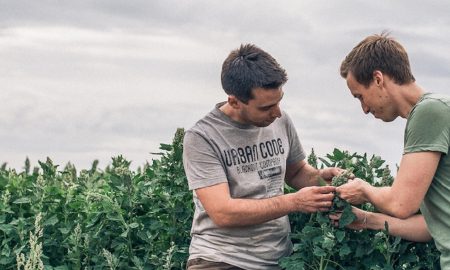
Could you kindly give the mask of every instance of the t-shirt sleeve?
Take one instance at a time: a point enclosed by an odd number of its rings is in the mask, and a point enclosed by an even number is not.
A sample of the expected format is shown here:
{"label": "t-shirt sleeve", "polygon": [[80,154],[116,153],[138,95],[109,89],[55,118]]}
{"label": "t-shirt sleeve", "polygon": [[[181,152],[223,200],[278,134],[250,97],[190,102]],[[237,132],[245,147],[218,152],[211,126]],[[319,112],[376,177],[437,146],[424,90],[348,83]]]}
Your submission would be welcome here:
{"label": "t-shirt sleeve", "polygon": [[290,117],[286,114],[285,113],[286,119],[287,131],[289,142],[290,147],[290,151],[287,160],[287,164],[291,164],[305,159],[306,155],[298,136],[297,132],[294,126]]}
{"label": "t-shirt sleeve", "polygon": [[448,154],[449,146],[450,142],[449,133],[450,114],[448,106],[437,100],[427,100],[420,106],[416,107],[409,120],[405,135],[405,143],[404,154],[416,152],[433,151]]}
{"label": "t-shirt sleeve", "polygon": [[183,164],[188,181],[189,189],[192,190],[217,184],[227,182],[227,178],[224,170],[217,153],[214,150],[212,145],[203,137],[197,133],[188,131],[185,135],[183,143]]}

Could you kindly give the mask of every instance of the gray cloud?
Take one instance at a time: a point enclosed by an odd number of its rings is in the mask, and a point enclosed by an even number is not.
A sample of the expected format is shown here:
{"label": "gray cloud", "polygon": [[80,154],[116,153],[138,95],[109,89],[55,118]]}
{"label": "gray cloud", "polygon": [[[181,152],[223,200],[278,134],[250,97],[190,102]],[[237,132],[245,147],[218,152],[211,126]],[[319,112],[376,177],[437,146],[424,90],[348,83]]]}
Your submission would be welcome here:
{"label": "gray cloud", "polygon": [[19,169],[27,155],[34,161],[50,156],[61,164],[71,161],[80,167],[88,167],[95,158],[105,166],[113,155],[123,154],[133,160],[137,167],[153,157],[148,153],[157,151],[160,142],[169,143],[177,127],[190,127],[218,102],[226,98],[220,86],[220,67],[227,54],[241,43],[254,43],[271,53],[288,71],[289,81],[285,87],[284,109],[290,114],[297,127],[306,151],[313,147],[322,155],[331,152],[334,147],[355,151],[381,155],[391,164],[398,162],[401,156],[404,120],[386,124],[362,114],[359,104],[350,95],[338,72],[340,63],[347,53],[365,36],[387,29],[407,48],[417,82],[426,89],[448,93],[450,54],[448,50],[450,26],[450,4],[445,1],[388,1],[366,2],[353,0],[333,2],[325,1],[230,1],[218,3],[209,1],[103,1],[0,1],[0,85],[0,162],[6,161]]}

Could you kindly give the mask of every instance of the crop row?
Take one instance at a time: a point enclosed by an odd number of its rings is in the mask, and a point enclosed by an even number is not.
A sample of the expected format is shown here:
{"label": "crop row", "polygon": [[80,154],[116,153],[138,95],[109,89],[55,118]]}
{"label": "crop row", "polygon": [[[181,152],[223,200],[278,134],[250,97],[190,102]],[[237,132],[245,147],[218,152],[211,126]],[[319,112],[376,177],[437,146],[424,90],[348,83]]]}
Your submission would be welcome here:
{"label": "crop row", "polygon": [[[112,158],[112,164],[103,170],[98,168],[98,162],[94,161],[91,168],[79,171],[70,163],[61,168],[48,159],[32,169],[28,160],[20,173],[4,164],[0,168],[0,269],[184,269],[187,257],[193,211],[192,194],[188,189],[182,163],[182,144],[184,129],[178,129],[171,144],[162,144],[157,158],[135,170],[130,170],[130,162],[121,156]],[[437,269],[438,254],[433,243],[419,244],[388,236],[385,232],[362,231],[358,232],[330,226],[327,216],[296,214],[290,216],[295,250],[292,255],[280,262],[285,269],[353,269],[394,269]],[[346,168],[353,168],[356,175],[370,181],[391,179],[386,169],[381,168],[383,161],[375,156],[368,160],[366,155],[351,155],[344,151],[336,150],[331,154],[319,159],[312,154],[308,161],[315,166],[340,166]],[[365,207],[373,212],[369,205]]]}

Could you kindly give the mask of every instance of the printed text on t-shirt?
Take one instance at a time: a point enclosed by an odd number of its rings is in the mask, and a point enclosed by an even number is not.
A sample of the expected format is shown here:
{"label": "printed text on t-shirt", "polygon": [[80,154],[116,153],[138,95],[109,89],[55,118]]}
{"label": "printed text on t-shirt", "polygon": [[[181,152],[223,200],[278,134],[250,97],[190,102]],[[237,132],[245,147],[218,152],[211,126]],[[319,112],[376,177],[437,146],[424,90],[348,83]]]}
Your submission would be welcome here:
{"label": "printed text on t-shirt", "polygon": [[284,154],[284,150],[282,141],[279,137],[278,139],[274,139],[248,146],[241,147],[223,150],[223,153],[221,157],[225,165],[228,167],[234,166],[242,164],[252,163],[258,161],[260,158],[265,159]]}

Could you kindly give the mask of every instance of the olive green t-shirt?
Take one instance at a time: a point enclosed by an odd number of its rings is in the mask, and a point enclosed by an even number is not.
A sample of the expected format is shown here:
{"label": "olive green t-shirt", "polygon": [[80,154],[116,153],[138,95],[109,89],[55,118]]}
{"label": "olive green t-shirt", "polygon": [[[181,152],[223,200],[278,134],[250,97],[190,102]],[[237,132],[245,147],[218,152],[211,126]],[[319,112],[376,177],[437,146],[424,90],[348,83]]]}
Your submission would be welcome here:
{"label": "olive green t-shirt", "polygon": [[429,93],[425,93],[413,108],[407,120],[404,142],[404,154],[409,153],[431,151],[441,153],[441,157],[436,171],[430,186],[421,205],[420,209],[426,221],[429,230],[435,241],[437,247],[441,253],[441,269],[450,269],[450,158],[449,154],[450,142],[450,97]]}

